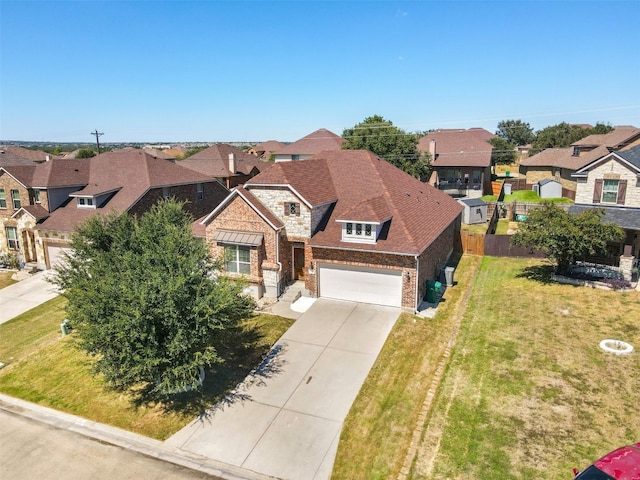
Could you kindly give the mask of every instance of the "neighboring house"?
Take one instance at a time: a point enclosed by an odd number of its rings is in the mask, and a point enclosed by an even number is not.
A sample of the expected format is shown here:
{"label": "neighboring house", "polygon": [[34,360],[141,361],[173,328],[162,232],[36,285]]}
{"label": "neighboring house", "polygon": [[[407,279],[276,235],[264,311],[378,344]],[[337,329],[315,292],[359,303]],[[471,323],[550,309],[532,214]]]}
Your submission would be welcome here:
{"label": "neighboring house", "polygon": [[322,128],[274,152],[276,162],[289,161],[305,160],[320,152],[341,150],[344,141],[341,137],[326,129]]}
{"label": "neighboring house", "polygon": [[467,130],[461,129],[442,129],[431,132],[420,139],[418,143],[418,150],[424,153],[427,152],[431,154],[433,171],[428,183],[455,197],[464,197],[477,198],[487,194],[491,194],[491,157],[493,146],[487,141],[495,136],[483,128],[472,128]]}
{"label": "neighboring house", "polygon": [[12,251],[19,254],[22,262],[36,262],[40,269],[50,268],[68,246],[72,232],[82,221],[94,215],[115,212],[128,212],[138,215],[149,209],[158,199],[174,197],[178,200],[186,201],[185,208],[196,218],[208,213],[227,196],[228,191],[219,181],[176,165],[171,162],[152,157],[141,150],[134,149],[109,152],[89,159],[55,159],[42,164],[29,166],[9,166],[0,168],[0,252]]}
{"label": "neighboring house", "polygon": [[613,151],[617,151],[626,147],[640,143],[640,128],[623,126],[618,127],[606,134],[590,135],[566,148],[550,148],[528,158],[521,159],[519,169],[521,176],[526,179],[526,188],[531,189],[543,179],[553,179],[561,183],[563,189],[562,196],[571,199],[575,199],[577,189],[576,178],[572,175],[584,167]]}
{"label": "neighboring house", "polygon": [[625,238],[620,244],[611,246],[608,256],[616,263],[620,256],[640,258],[640,145],[629,149],[610,153],[598,159],[575,172],[574,177],[577,181],[576,204],[570,207],[570,213],[580,213],[590,208],[602,208],[606,212],[602,221],[614,223],[625,230]]}
{"label": "neighboring house", "polygon": [[217,179],[221,181],[227,188],[232,188],[245,182],[259,173],[270,165],[258,159],[254,156],[227,144],[218,143],[203,150],[195,154],[177,162],[178,165]]}
{"label": "neighboring house", "polygon": [[0,147],[0,167],[4,166],[21,165],[26,165],[30,166],[42,162],[35,162],[32,160],[18,155],[8,150],[5,150],[4,147]]}
{"label": "neighboring house", "polygon": [[233,191],[221,204],[199,223],[200,234],[205,234],[215,256],[223,258],[227,275],[247,277],[256,296],[278,297],[289,281],[304,280],[309,295],[401,307],[410,310],[417,308],[426,292],[425,281],[438,278],[440,268],[446,263],[458,240],[462,207],[448,195],[414,178],[368,151],[336,150],[319,153],[307,161],[278,163]]}
{"label": "neighboring house", "polygon": [[38,150],[34,150],[23,147],[17,146],[4,146],[0,148],[6,152],[8,152],[19,157],[29,160],[34,163],[42,163],[49,160],[60,157],[43,151]]}
{"label": "neighboring house", "polygon": [[264,161],[270,161],[275,159],[275,152],[280,150],[284,148],[285,144],[274,140],[270,140],[259,144],[253,147],[246,152],[256,156],[260,159]]}

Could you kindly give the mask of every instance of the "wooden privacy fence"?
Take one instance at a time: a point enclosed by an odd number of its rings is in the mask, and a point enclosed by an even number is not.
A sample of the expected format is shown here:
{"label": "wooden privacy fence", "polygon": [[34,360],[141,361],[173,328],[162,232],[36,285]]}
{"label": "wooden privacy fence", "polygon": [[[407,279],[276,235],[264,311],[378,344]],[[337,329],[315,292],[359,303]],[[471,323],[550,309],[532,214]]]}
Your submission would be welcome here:
{"label": "wooden privacy fence", "polygon": [[463,253],[475,255],[484,255],[484,249],[485,235],[480,233],[474,233],[466,231],[460,231],[461,239],[462,249]]}
{"label": "wooden privacy fence", "polygon": [[546,257],[545,253],[541,251],[529,248],[512,245],[511,240],[512,235],[485,235],[484,242],[484,255],[503,257],[514,257],[537,258],[542,258]]}

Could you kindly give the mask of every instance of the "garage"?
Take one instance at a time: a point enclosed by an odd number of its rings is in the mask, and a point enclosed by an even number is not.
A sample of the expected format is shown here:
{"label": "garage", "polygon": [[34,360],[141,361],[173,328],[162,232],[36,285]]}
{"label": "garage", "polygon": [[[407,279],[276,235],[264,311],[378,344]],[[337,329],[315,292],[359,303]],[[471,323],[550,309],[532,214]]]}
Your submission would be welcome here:
{"label": "garage", "polygon": [[326,264],[319,264],[318,268],[319,282],[319,297],[398,307],[402,306],[402,274],[401,270],[378,269],[348,265]]}
{"label": "garage", "polygon": [[53,245],[47,245],[48,268],[52,268],[60,262],[64,260],[63,254],[71,251],[71,248],[65,246]]}

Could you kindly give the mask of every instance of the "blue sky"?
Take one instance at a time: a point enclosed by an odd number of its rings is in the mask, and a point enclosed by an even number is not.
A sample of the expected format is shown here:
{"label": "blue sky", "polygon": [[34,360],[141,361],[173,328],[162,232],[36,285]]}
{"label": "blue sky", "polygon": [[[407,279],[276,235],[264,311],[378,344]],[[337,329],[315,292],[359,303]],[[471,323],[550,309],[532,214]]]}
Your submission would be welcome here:
{"label": "blue sky", "polygon": [[522,119],[538,129],[564,121],[572,123],[608,122],[614,125],[640,125],[640,1],[513,1],[507,2],[273,1],[121,1],[0,1],[0,140],[91,141],[94,128],[104,133],[100,141],[258,141],[272,139],[291,142],[321,127],[339,133],[371,115],[379,114],[409,132],[428,129],[483,127],[493,132],[501,119]]}

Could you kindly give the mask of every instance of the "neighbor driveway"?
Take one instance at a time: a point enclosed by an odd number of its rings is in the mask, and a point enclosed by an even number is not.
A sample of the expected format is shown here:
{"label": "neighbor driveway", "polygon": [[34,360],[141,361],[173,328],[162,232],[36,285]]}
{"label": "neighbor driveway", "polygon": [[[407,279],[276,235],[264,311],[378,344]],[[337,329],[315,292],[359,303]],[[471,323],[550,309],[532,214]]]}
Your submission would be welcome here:
{"label": "neighbor driveway", "polygon": [[277,343],[271,355],[225,400],[167,440],[167,444],[245,469],[283,479],[310,479],[324,480],[330,478],[343,422],[365,379],[399,314],[401,309],[357,303],[319,299],[302,315]]}
{"label": "neighbor driveway", "polygon": [[4,288],[0,289],[0,324],[5,322],[59,295],[57,287],[47,281],[46,279],[50,272],[41,271],[30,276],[30,277]]}

